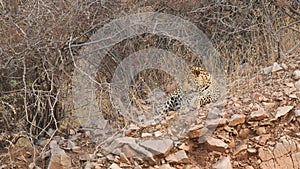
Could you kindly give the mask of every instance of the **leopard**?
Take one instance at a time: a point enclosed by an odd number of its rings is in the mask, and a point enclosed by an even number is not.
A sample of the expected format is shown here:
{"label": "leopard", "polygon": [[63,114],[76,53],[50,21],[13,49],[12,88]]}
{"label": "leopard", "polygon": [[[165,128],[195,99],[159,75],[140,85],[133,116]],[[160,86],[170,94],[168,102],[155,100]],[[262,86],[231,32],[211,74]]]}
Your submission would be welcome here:
{"label": "leopard", "polygon": [[[132,118],[126,117],[121,114],[123,113],[109,113],[112,114],[117,114],[116,117],[111,117],[113,120],[118,119],[118,122],[116,126],[124,127],[131,123],[148,125],[149,124],[154,125],[162,122],[162,121],[167,119],[169,112],[177,112],[183,114],[187,111],[189,111],[193,108],[197,108],[216,101],[220,98],[220,91],[217,83],[211,74],[205,69],[198,66],[194,66],[183,71],[183,75],[185,76],[181,85],[176,84],[169,89],[165,89],[166,96],[154,96],[154,101],[153,99],[137,104],[138,105],[145,105],[145,109],[142,114],[137,114]],[[134,119],[138,116],[138,120]],[[186,103],[190,101],[192,103]],[[151,103],[154,103],[152,107]],[[150,105],[148,109],[148,104]],[[118,112],[122,112],[117,110],[116,110]],[[183,106],[187,105],[187,107]],[[103,106],[103,100],[102,103]]]}
{"label": "leopard", "polygon": [[[178,111],[181,109],[183,102],[187,99],[191,99],[184,96],[185,94],[188,95],[188,93],[197,93],[196,98],[193,98],[193,104],[195,104],[195,107],[200,107],[216,101],[218,100],[221,94],[218,85],[216,81],[208,71],[201,67],[195,66],[191,68],[191,77],[188,77],[186,83],[191,84],[187,86],[189,87],[185,87],[185,85],[181,86],[176,86],[167,96],[163,104],[157,109],[155,113],[156,117],[155,121],[161,121],[161,119],[165,119],[167,115],[168,112],[173,111]],[[162,118],[157,118],[157,117],[161,117]]]}

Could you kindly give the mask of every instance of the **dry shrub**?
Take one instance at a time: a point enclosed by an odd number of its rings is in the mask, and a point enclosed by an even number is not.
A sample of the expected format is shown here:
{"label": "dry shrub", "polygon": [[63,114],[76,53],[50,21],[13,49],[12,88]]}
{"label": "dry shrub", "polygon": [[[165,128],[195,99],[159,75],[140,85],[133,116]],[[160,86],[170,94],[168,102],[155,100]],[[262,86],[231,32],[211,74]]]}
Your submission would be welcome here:
{"label": "dry shrub", "polygon": [[[72,55],[78,55],[80,47],[69,48],[69,44],[83,44],[99,28],[110,20],[126,14],[136,13],[138,11],[154,11],[168,13],[180,16],[196,24],[211,40],[222,56],[223,66],[230,82],[237,79],[250,78],[252,73],[276,61],[281,61],[285,55],[295,52],[299,47],[300,5],[291,0],[287,1],[228,1],[179,1],[175,0],[167,1],[159,1],[155,0],[143,1],[131,0],[119,2],[110,1],[103,4],[99,1],[74,1],[70,0],[64,1],[42,1],[14,0],[0,3],[0,34],[1,40],[0,57],[0,89],[1,109],[0,125],[4,126],[0,131],[2,133],[13,130],[20,131],[25,129],[34,139],[47,133],[51,136],[50,128],[57,131],[61,119],[71,111],[73,107],[65,107],[70,104],[69,94],[71,74],[74,69]],[[185,46],[174,40],[160,36],[147,34],[121,42],[114,47],[111,52],[124,58],[129,54],[145,48],[150,44],[155,47],[160,47],[171,51],[177,55],[185,58],[194,65],[201,65],[201,61],[195,60],[193,54]],[[137,84],[146,82],[150,89],[156,88],[155,81],[164,81],[169,84],[168,79],[173,79],[166,74],[152,70],[139,73],[137,83],[133,84],[132,93],[142,98],[145,94],[140,92],[140,88]],[[104,64],[99,71],[98,80],[109,83],[115,68],[118,63],[112,60],[112,56],[107,55]],[[99,98],[108,101],[108,86],[99,90]],[[106,107],[103,112],[111,116],[111,107],[110,103],[99,102],[99,106]],[[114,117],[106,116],[107,120]]]}
{"label": "dry shrub", "polygon": [[[35,138],[48,134],[50,128],[57,130],[59,122],[64,115],[65,111],[62,106],[64,103],[65,90],[68,86],[72,70],[72,59],[68,51],[65,47],[73,37],[78,37],[72,42],[79,43],[87,40],[88,36],[84,32],[99,23],[92,23],[95,18],[87,19],[93,11],[90,5],[84,2],[64,1],[28,1],[14,0],[1,3],[0,8],[1,15],[0,19],[1,49],[0,73],[1,84],[0,86],[1,92],[0,96],[4,103],[8,103],[17,110],[17,114],[12,113],[10,108],[2,104],[3,112],[0,124],[6,126],[0,129],[0,132],[6,132],[13,128],[18,131],[26,130],[29,134]],[[9,121],[10,123],[4,122]]]}

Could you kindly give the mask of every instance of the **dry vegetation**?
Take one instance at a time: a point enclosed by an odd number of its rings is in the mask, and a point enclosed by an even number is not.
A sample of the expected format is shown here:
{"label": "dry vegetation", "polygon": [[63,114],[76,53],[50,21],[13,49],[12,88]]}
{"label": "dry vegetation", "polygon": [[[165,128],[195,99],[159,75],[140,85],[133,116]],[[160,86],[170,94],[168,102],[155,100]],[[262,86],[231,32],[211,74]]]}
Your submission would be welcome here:
{"label": "dry vegetation", "polygon": [[[300,45],[300,4],[292,0],[232,1],[180,1],[176,0],[166,1],[149,0],[145,1],[130,0],[126,1],[100,1],[96,0],[86,1],[80,0],[76,1],[70,0],[63,1],[57,0],[51,1],[37,0],[0,0],[0,127],[0,164],[2,157],[9,156],[7,152],[8,147],[14,144],[20,136],[30,137],[32,143],[36,143],[41,137],[52,137],[58,134],[69,134],[59,128],[65,117],[71,114],[72,109],[69,98],[70,84],[74,68],[72,55],[78,55],[81,44],[88,41],[89,37],[99,28],[114,19],[131,13],[153,11],[167,13],[182,17],[194,23],[209,37],[216,48],[222,56],[224,70],[226,73],[229,86],[234,81],[235,88],[229,91],[247,92],[247,88],[241,91],[239,87],[239,80],[250,80],[252,75],[263,67],[283,59],[289,54],[299,51]],[[183,56],[192,64],[198,65],[202,62],[193,60],[193,55],[186,47],[175,40],[154,35],[148,34],[132,38],[122,42],[115,46],[111,52],[124,58],[134,52],[151,46],[166,49],[175,53],[179,56]],[[105,82],[109,82],[114,69],[118,63],[112,59],[112,55],[107,55],[106,63],[100,68],[98,82],[105,76]],[[156,87],[154,81],[158,81],[169,76],[152,70],[155,74],[150,73],[147,84],[152,84],[148,87],[152,89]],[[104,91],[100,91],[104,99],[108,97],[104,87]],[[107,103],[107,111],[111,108],[110,103],[102,102],[104,108]],[[139,77],[143,77],[150,72],[142,72]],[[134,93],[142,97],[144,93]],[[110,120],[113,116],[105,116]],[[110,115],[111,112],[103,112]],[[249,88],[253,87],[250,83]]]}

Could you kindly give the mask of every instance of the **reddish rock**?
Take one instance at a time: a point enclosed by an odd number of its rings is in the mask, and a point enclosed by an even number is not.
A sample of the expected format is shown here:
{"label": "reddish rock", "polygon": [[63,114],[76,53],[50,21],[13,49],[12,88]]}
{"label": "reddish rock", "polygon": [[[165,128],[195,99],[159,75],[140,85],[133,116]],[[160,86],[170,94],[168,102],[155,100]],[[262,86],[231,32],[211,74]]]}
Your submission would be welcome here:
{"label": "reddish rock", "polygon": [[247,145],[245,144],[243,144],[238,147],[236,149],[233,153],[234,157],[235,156],[241,152],[245,150],[247,150]]}
{"label": "reddish rock", "polygon": [[273,158],[274,158],[273,155],[273,153],[268,149],[263,148],[259,148],[258,153],[258,155],[262,161],[267,161]]}
{"label": "reddish rock", "polygon": [[275,146],[273,151],[275,158],[278,158],[285,155],[289,153],[290,151],[289,144],[288,146],[284,146],[283,143],[277,143]]}
{"label": "reddish rock", "polygon": [[293,164],[295,169],[300,169],[300,152],[296,153],[294,153],[292,154],[292,158]]}
{"label": "reddish rock", "polygon": [[224,152],[228,147],[228,145],[226,143],[219,139],[216,139],[212,137],[208,137],[206,140],[208,149],[212,151]]}
{"label": "reddish rock", "polygon": [[166,161],[170,163],[189,163],[189,160],[187,155],[184,150],[181,150],[173,154],[171,154],[166,157]]}
{"label": "reddish rock", "polygon": [[279,107],[277,110],[277,112],[275,116],[276,119],[285,115],[289,112],[295,107],[293,106],[286,106],[282,107]]}
{"label": "reddish rock", "polygon": [[[292,159],[290,155],[286,155],[279,158],[276,158],[276,160],[275,165],[276,169],[295,169],[293,165],[293,163]],[[274,154],[275,156],[275,153]]]}
{"label": "reddish rock", "polygon": [[203,135],[207,133],[208,129],[207,128],[203,128],[203,125],[197,125],[195,126],[190,129],[189,128],[188,134],[187,134],[189,138],[193,139],[194,138],[198,138]]}
{"label": "reddish rock", "polygon": [[275,167],[275,163],[273,159],[272,160],[266,161],[261,163],[260,165],[260,169],[277,169]]}
{"label": "reddish rock", "polygon": [[267,141],[268,141],[271,136],[271,134],[266,134],[264,135],[258,136],[251,138],[251,140],[261,145],[265,145]]}
{"label": "reddish rock", "polygon": [[229,157],[225,157],[218,161],[214,164],[212,166],[213,169],[232,169],[231,160],[230,162],[230,157],[228,156]]}
{"label": "reddish rock", "polygon": [[257,136],[258,135],[261,135],[266,134],[266,130],[265,127],[259,127],[256,131]]}
{"label": "reddish rock", "polygon": [[151,152],[155,155],[166,155],[173,147],[173,141],[169,139],[166,139],[162,140],[147,140],[143,142],[140,143],[141,147],[142,146]]}
{"label": "reddish rock", "polygon": [[218,127],[226,125],[228,121],[226,118],[220,118],[218,119],[214,119],[206,120],[206,127],[208,128],[215,127],[219,126]]}
{"label": "reddish rock", "polygon": [[243,139],[248,138],[251,132],[251,130],[247,128],[243,128],[245,129],[241,129],[239,132],[239,137]]}
{"label": "reddish rock", "polygon": [[251,113],[249,117],[249,120],[252,121],[257,121],[262,120],[269,117],[269,115],[265,112],[263,108],[259,108],[258,110]]}
{"label": "reddish rock", "polygon": [[232,126],[236,126],[240,124],[243,124],[245,122],[246,116],[243,114],[234,114],[229,121],[229,124],[227,125]]}

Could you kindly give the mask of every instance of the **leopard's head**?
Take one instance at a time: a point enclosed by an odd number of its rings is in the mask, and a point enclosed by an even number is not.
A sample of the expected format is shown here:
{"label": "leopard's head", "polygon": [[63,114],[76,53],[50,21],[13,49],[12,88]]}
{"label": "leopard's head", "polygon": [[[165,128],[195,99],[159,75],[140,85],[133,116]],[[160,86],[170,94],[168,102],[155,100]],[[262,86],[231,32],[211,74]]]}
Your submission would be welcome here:
{"label": "leopard's head", "polygon": [[193,76],[194,76],[195,82],[197,86],[198,87],[200,88],[198,89],[205,90],[210,86],[212,82],[212,78],[210,74],[203,68],[199,67],[192,67],[191,71]]}

